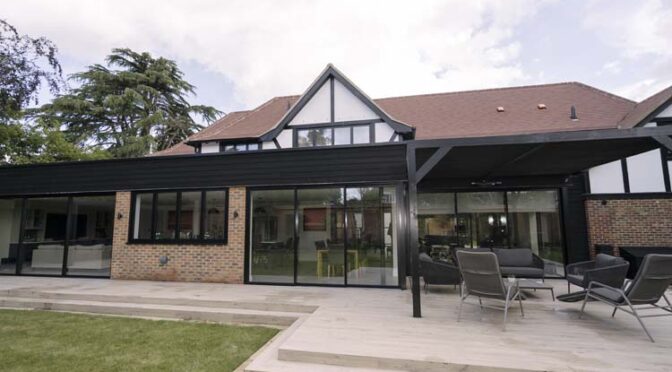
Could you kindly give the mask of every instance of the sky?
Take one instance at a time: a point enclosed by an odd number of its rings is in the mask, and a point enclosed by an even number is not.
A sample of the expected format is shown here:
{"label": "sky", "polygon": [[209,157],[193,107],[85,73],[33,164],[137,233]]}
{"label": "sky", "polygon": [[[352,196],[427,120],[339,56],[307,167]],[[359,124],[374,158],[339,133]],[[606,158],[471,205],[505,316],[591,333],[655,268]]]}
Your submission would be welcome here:
{"label": "sky", "polygon": [[[211,105],[225,112],[254,108],[274,96],[302,94],[328,63],[332,63],[372,98],[569,81],[578,81],[638,101],[672,84],[672,0],[476,0],[444,1],[294,0],[201,1],[197,0],[1,0],[0,17],[32,37],[43,36],[56,43],[65,75],[80,71],[90,64],[102,63],[113,47],[125,47],[176,60],[188,80],[197,87],[197,96],[189,98],[192,103]],[[42,92],[41,103],[49,99],[48,92]]]}

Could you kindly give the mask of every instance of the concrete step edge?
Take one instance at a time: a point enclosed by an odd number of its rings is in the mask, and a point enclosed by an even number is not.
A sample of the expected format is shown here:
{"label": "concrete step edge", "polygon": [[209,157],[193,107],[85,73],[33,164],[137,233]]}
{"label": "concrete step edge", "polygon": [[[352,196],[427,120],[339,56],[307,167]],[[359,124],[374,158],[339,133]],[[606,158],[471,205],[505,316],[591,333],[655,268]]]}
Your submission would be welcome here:
{"label": "concrete step edge", "polygon": [[13,298],[0,298],[0,307],[11,308],[18,308],[38,310],[49,310],[114,315],[138,317],[150,317],[174,319],[209,321],[223,323],[261,325],[280,327],[288,327],[298,319],[300,315],[296,314],[278,313],[239,309],[206,309],[158,306],[140,306],[136,304],[87,302],[83,301],[76,302],[72,301],[44,300]]}
{"label": "concrete step edge", "polygon": [[315,311],[318,306],[270,302],[236,301],[192,299],[188,298],[173,298],[153,297],[114,295],[100,294],[84,294],[61,292],[53,292],[37,291],[21,289],[15,289],[0,291],[0,296],[7,297],[33,298],[40,299],[54,299],[128,303],[185,306],[242,309],[253,310],[298,313],[303,313],[307,314]]}
{"label": "concrete step edge", "polygon": [[487,372],[538,371],[530,369],[525,370],[491,366],[437,361],[416,360],[408,359],[381,357],[365,355],[354,355],[320,352],[285,348],[281,346],[278,350],[278,360],[283,361],[317,364],[355,368],[361,368],[385,370],[419,371],[434,372],[451,372],[456,371]]}

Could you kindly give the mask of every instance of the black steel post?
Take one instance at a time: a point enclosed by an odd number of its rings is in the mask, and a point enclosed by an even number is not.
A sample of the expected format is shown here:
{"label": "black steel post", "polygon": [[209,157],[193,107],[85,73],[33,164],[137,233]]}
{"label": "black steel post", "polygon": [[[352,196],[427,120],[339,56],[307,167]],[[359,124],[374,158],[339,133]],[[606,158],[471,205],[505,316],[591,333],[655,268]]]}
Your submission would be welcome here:
{"label": "black steel post", "polygon": [[421,317],[421,302],[420,293],[419,270],[418,224],[417,223],[417,199],[416,162],[416,150],[413,144],[407,144],[406,148],[407,150],[406,159],[407,163],[408,181],[409,192],[408,199],[409,205],[408,209],[409,213],[409,217],[408,221],[409,227],[409,237],[411,265],[412,287],[413,313],[413,317],[417,318]]}

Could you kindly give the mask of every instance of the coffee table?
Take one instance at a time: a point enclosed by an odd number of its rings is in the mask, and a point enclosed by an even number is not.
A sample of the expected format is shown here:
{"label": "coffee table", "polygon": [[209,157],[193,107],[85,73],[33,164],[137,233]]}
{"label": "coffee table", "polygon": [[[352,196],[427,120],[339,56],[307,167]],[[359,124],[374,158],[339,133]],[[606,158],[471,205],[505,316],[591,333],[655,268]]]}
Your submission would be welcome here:
{"label": "coffee table", "polygon": [[545,290],[550,290],[552,297],[553,301],[555,301],[554,290],[553,286],[540,281],[529,279],[518,279],[518,285],[519,289]]}

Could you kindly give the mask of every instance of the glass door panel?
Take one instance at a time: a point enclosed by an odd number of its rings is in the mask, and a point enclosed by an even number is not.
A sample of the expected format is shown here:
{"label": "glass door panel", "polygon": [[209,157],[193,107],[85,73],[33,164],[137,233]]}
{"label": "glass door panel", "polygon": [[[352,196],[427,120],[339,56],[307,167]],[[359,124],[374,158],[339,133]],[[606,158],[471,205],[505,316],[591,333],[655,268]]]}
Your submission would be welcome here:
{"label": "glass door panel", "polygon": [[394,219],[396,215],[395,192],[394,188],[372,187],[346,188],[347,204],[347,232],[348,284],[365,285],[397,285],[398,281],[394,267],[396,267],[396,231]]}
{"label": "glass door panel", "polygon": [[326,284],[343,285],[345,272],[344,217],[344,197],[342,188],[319,188],[317,189],[301,189],[297,190],[298,226],[297,246],[298,252],[297,283]]}
{"label": "glass door panel", "polygon": [[72,198],[71,215],[71,224],[67,255],[67,275],[90,276],[110,276],[115,203],[115,195],[99,196],[76,197]]}
{"label": "glass door panel", "polygon": [[0,199],[0,274],[15,274],[19,251],[19,240],[21,217],[22,199]]}
{"label": "glass door panel", "polygon": [[277,283],[294,283],[294,253],[295,249],[294,234],[294,190],[263,190],[251,191],[250,202],[250,240],[249,281],[254,282]]}
{"label": "glass door panel", "polygon": [[[458,193],[457,198],[457,208],[459,218],[469,218],[470,241],[465,245],[473,247],[508,247],[507,230],[507,220],[504,193],[500,192],[475,192],[471,193]],[[466,227],[459,229],[466,230]]]}
{"label": "glass door panel", "polygon": [[30,198],[26,200],[25,221],[21,251],[21,273],[33,275],[62,275],[64,250],[68,217],[68,197],[53,197],[51,198]]}
{"label": "glass door panel", "polygon": [[509,214],[510,218],[511,246],[517,248],[529,248],[545,260],[546,276],[564,276],[564,255],[560,219],[559,197],[557,190],[544,190],[542,191],[516,191],[507,193]]}

